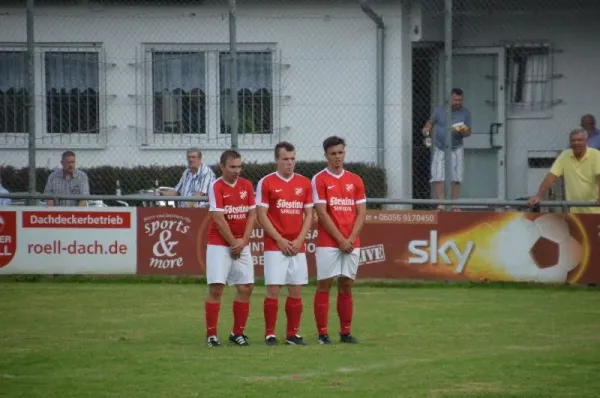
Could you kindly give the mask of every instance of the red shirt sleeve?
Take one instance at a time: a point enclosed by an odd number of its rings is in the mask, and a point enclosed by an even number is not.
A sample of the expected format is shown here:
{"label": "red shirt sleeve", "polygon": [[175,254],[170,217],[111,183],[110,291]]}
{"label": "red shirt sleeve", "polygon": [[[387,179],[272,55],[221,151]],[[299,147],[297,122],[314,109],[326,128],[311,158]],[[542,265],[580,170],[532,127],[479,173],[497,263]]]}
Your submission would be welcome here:
{"label": "red shirt sleeve", "polygon": [[317,174],[317,175],[313,177],[312,182],[313,200],[314,204],[323,203],[327,203],[326,194],[327,189],[321,176],[321,174]]}
{"label": "red shirt sleeve", "polygon": [[251,182],[249,180],[248,182],[248,203],[249,209],[253,209],[256,208],[256,201],[254,187],[253,187]]}
{"label": "red shirt sleeve", "polygon": [[259,182],[257,186],[256,193],[256,205],[268,208],[270,201],[270,192],[269,185],[268,181],[266,177],[263,177]]}
{"label": "red shirt sleeve", "polygon": [[307,183],[305,188],[306,192],[304,200],[304,207],[307,208],[314,207],[313,194],[312,183],[311,185],[310,180],[307,179]]}
{"label": "red shirt sleeve", "polygon": [[209,205],[210,203],[209,211],[224,211],[222,191],[221,190],[221,185],[216,181],[210,185],[208,194],[209,198]]}
{"label": "red shirt sleeve", "polygon": [[366,196],[364,183],[362,179],[363,178],[361,178],[357,176],[356,178],[355,189],[355,203],[357,204],[366,203]]}

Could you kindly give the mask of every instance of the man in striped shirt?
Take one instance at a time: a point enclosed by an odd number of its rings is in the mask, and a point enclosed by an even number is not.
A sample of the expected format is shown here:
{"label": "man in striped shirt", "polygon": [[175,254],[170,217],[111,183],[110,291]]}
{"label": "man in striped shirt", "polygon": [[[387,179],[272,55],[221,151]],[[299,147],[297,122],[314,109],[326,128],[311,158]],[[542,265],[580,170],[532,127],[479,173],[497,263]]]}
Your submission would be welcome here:
{"label": "man in striped shirt", "polygon": [[[62,168],[54,170],[49,176],[45,187],[44,194],[57,195],[90,195],[88,177],[86,173],[75,168],[76,157],[73,151],[67,151],[62,154],[61,161]],[[59,200],[55,202],[54,200],[47,200],[47,206],[87,206],[87,201],[83,200],[79,201],[75,200]]]}
{"label": "man in striped shirt", "polygon": [[[179,181],[174,190],[162,191],[160,195],[169,196],[207,196],[210,185],[216,178],[212,169],[208,166],[202,163],[202,154],[199,148],[192,148],[187,151],[188,168],[183,173]],[[178,207],[206,207],[207,203],[197,202],[190,202],[178,201]]]}

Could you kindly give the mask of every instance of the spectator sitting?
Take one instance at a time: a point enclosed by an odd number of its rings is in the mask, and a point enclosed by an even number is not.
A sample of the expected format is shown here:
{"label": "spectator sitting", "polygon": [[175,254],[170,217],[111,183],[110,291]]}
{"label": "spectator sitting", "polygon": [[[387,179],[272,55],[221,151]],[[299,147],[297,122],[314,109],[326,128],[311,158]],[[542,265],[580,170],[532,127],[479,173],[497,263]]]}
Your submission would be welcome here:
{"label": "spectator sitting", "polygon": [[[192,148],[187,151],[187,157],[188,167],[183,173],[179,181],[174,190],[163,191],[159,194],[166,196],[207,196],[211,184],[216,178],[212,169],[208,166],[202,163],[202,154],[199,148]],[[203,207],[202,202],[182,201],[178,201],[178,207]]]}
{"label": "spectator sitting", "polygon": [[[53,195],[89,195],[89,186],[88,177],[86,173],[75,168],[76,157],[73,151],[67,151],[62,154],[61,162],[62,168],[54,170],[49,176],[45,187],[44,194]],[[87,206],[87,202],[84,200],[79,201],[75,200],[58,200],[56,204],[54,200],[47,200],[47,206]]]}

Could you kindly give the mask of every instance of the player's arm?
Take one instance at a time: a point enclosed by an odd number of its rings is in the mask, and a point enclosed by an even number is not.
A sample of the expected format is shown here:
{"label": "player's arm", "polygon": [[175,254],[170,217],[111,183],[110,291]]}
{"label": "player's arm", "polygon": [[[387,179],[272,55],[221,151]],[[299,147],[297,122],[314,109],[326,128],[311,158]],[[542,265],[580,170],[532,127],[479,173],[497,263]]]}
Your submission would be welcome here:
{"label": "player's arm", "polygon": [[223,238],[230,246],[234,246],[236,244],[236,240],[225,218],[222,192],[217,188],[215,188],[214,182],[209,189],[209,201],[210,205],[209,209],[209,213],[213,220],[220,234]]}
{"label": "player's arm", "polygon": [[253,187],[250,185],[248,188],[248,210],[244,232],[242,238],[236,239],[236,243],[231,249],[233,255],[239,255],[242,251],[249,243],[250,237],[255,226],[256,220],[256,204]]}
{"label": "player's arm", "polygon": [[356,184],[355,195],[356,218],[353,227],[352,231],[348,239],[354,244],[355,240],[359,237],[364,225],[366,218],[366,214],[367,210],[366,205],[366,196],[364,184],[362,180],[358,180],[360,181]]}
{"label": "player's arm", "polygon": [[273,225],[268,217],[268,213],[270,202],[270,190],[268,180],[266,183],[264,178],[258,182],[256,192],[257,218],[265,233],[278,242],[282,239],[282,237]]}
{"label": "player's arm", "polygon": [[302,226],[300,232],[295,241],[299,241],[300,245],[305,242],[304,241],[309,230],[313,224],[314,208],[313,190],[311,184],[307,184],[305,197],[304,200],[304,217]]}
{"label": "player's arm", "polygon": [[345,238],[336,226],[327,211],[327,198],[326,193],[327,187],[322,181],[318,181],[316,175],[312,181],[313,198],[314,206],[316,212],[320,223],[327,232],[340,244],[344,242]]}
{"label": "player's arm", "polygon": [[248,245],[254,226],[255,228],[256,216],[256,207],[253,207],[248,210],[246,226],[245,227],[244,233],[243,235],[244,247]]}

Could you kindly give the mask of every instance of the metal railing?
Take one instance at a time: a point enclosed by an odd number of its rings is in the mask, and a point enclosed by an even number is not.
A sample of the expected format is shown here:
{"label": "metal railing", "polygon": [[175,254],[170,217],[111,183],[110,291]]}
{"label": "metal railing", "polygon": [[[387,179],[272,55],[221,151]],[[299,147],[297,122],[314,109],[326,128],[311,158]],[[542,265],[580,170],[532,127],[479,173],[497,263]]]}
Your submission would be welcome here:
{"label": "metal railing", "polygon": [[[113,201],[126,202],[131,201],[154,202],[161,201],[178,202],[182,201],[189,202],[208,202],[208,197],[204,196],[163,196],[138,194],[128,195],[65,195],[43,194],[15,193],[0,193],[0,198],[35,200],[67,200],[90,201]],[[376,198],[375,198],[367,198],[367,203],[375,205],[429,205],[478,206],[495,207],[499,208],[506,207],[529,207],[528,201],[524,200],[472,199],[447,200],[427,199]],[[556,201],[540,201],[535,207],[596,207],[600,206],[600,202],[576,201],[554,200]]]}

